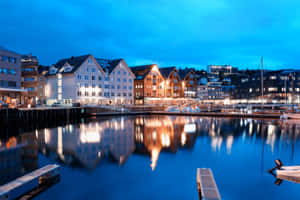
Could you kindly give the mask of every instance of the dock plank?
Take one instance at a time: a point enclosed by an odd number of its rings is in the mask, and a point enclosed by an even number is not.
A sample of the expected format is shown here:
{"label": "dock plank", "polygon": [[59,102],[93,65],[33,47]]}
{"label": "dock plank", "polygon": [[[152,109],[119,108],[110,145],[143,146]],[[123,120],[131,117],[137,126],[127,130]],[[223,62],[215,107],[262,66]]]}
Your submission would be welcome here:
{"label": "dock plank", "polygon": [[59,175],[59,170],[60,166],[55,164],[53,165],[48,165],[42,168],[36,170],[23,176],[16,179],[4,185],[0,186],[0,200],[4,200],[15,199],[29,192],[36,187],[37,187],[46,179]]}
{"label": "dock plank", "polygon": [[220,200],[221,198],[213,175],[211,169],[205,168],[198,168],[197,171],[197,181],[198,191],[200,195],[200,199],[205,200]]}

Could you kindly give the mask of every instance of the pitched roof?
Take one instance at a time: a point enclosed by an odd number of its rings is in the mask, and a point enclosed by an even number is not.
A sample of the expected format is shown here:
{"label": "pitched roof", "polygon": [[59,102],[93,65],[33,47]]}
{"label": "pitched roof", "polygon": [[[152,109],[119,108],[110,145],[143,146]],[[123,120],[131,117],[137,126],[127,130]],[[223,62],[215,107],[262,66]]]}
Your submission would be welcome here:
{"label": "pitched roof", "polygon": [[184,80],[187,74],[191,71],[193,71],[193,69],[191,68],[186,68],[184,69],[179,69],[178,73],[182,81],[183,80]]}
{"label": "pitched roof", "polygon": [[66,72],[61,72],[64,73],[72,73],[76,71],[89,56],[91,56],[91,54],[86,54],[88,55],[84,55],[75,57],[72,56],[71,58],[63,59],[59,60],[55,65],[56,68],[58,68],[58,71],[67,63],[73,67],[74,68],[70,71]]}
{"label": "pitched roof", "polygon": [[111,73],[115,68],[123,59],[115,59],[111,60],[99,58],[95,58],[98,63],[102,68],[105,72]]}
{"label": "pitched roof", "polygon": [[176,69],[176,67],[174,66],[170,67],[166,67],[162,68],[159,69],[163,77],[166,79],[169,77],[170,73]]}
{"label": "pitched roof", "polygon": [[151,70],[152,68],[155,64],[151,64],[149,65],[145,65],[130,67],[131,70],[134,74],[137,80],[141,80],[144,79]]}

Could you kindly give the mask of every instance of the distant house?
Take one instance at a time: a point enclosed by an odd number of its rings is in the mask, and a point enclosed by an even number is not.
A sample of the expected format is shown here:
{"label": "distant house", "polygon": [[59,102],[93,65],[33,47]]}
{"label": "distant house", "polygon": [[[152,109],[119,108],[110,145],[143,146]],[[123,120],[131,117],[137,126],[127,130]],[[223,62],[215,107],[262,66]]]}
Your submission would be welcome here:
{"label": "distant house", "polygon": [[197,82],[195,72],[195,70],[191,68],[187,68],[183,69],[180,69],[178,72],[180,77],[182,81],[182,91],[181,96],[184,97],[190,97],[195,98],[196,96],[197,86]]}
{"label": "distant house", "polygon": [[59,60],[55,65],[51,66],[47,75],[47,82],[46,89],[47,103],[51,104],[55,102],[59,102],[65,104],[70,104],[75,102],[79,102],[83,104],[133,104],[133,84],[134,74],[132,73],[123,59],[113,60],[109,60],[96,58],[92,55],[88,55],[86,55]]}
{"label": "distant house", "polygon": [[152,64],[150,65],[146,65],[131,67],[132,72],[135,74],[134,87],[134,100],[135,104],[143,104],[147,103],[151,103],[155,101],[159,101],[160,98],[164,97],[164,79],[158,68],[156,64]]}
{"label": "distant house", "polygon": [[163,76],[165,80],[165,84],[164,91],[165,95],[164,96],[168,98],[177,98],[181,96],[182,86],[181,80],[177,70],[176,67],[167,67],[163,68],[160,68],[160,71]]}

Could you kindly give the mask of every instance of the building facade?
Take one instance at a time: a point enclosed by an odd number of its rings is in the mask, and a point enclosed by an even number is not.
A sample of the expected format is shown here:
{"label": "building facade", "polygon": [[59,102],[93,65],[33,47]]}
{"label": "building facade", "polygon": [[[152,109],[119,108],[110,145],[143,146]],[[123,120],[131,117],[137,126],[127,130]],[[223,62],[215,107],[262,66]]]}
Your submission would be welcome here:
{"label": "building facade", "polygon": [[164,79],[159,70],[158,66],[154,64],[150,64],[152,65],[147,65],[131,67],[131,69],[135,76],[134,85],[134,98],[135,104],[147,104],[158,103],[164,96]]}
{"label": "building facade", "polygon": [[0,50],[0,100],[2,103],[6,103],[13,106],[16,106],[20,104],[24,104],[25,102],[25,98],[27,94],[26,90],[21,89],[21,56],[18,54],[14,52],[5,49],[1,47]]}
{"label": "building facade", "polygon": [[65,104],[69,104],[77,102],[84,104],[133,104],[133,84],[134,76],[123,59],[113,60],[97,59],[90,55],[86,55],[59,60],[55,65],[51,66],[47,75],[46,95],[48,104],[59,102]]}
{"label": "building facade", "polygon": [[182,88],[181,97],[196,98],[197,92],[197,82],[196,77],[195,70],[190,68],[186,68],[184,69],[180,69],[178,72],[182,82]]}
{"label": "building facade", "polygon": [[164,96],[167,98],[177,98],[181,96],[182,86],[181,80],[177,70],[176,67],[168,67],[164,68],[160,68],[160,71],[164,78]]}
{"label": "building facade", "polygon": [[21,83],[22,89],[27,90],[28,94],[27,99],[27,103],[30,104],[36,104],[38,100],[39,81],[39,76],[38,67],[39,63],[37,57],[30,54],[28,55],[24,55],[21,57],[22,71],[22,81]]}

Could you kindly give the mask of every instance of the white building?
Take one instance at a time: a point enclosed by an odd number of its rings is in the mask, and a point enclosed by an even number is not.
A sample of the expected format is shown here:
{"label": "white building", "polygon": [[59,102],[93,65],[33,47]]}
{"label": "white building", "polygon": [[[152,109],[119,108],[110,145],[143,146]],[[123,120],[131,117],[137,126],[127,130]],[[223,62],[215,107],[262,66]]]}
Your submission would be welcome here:
{"label": "white building", "polygon": [[50,67],[47,77],[47,83],[45,89],[46,90],[47,104],[51,104],[58,102],[65,104],[69,104],[77,102],[84,104],[133,104],[133,82],[134,76],[124,60],[122,59],[113,60],[97,59],[90,55],[85,55],[83,56],[73,57],[66,59],[59,60],[56,64]]}

